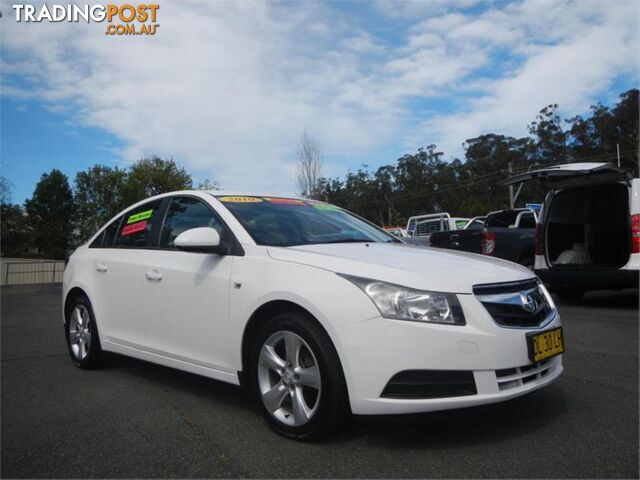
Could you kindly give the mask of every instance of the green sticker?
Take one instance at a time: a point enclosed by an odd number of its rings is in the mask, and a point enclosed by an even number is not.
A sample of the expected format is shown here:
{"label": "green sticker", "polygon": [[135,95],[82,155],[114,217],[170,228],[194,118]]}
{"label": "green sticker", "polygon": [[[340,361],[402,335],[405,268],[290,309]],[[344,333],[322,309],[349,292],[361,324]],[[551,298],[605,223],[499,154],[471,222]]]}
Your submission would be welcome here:
{"label": "green sticker", "polygon": [[126,224],[130,224],[138,221],[143,220],[150,218],[153,213],[153,209],[151,209],[129,216],[129,217]]}
{"label": "green sticker", "polygon": [[341,209],[333,205],[327,204],[318,203],[314,203],[313,205],[312,203],[313,209],[314,208],[325,211],[340,211]]}

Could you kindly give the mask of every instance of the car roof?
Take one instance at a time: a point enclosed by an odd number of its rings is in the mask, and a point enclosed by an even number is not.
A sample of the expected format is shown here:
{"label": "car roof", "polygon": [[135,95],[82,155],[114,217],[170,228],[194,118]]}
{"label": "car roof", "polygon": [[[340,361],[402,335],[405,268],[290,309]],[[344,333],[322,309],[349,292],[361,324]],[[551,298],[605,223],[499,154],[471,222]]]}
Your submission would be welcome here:
{"label": "car roof", "polygon": [[127,207],[127,209],[133,206],[150,200],[163,198],[169,196],[196,194],[204,194],[202,193],[210,194],[215,197],[230,196],[242,196],[257,197],[297,199],[306,201],[313,200],[290,194],[281,194],[260,192],[262,193],[232,190],[196,190],[192,189],[190,190],[178,190],[155,195],[140,201]]}
{"label": "car roof", "polygon": [[293,199],[308,200],[302,197],[296,195],[288,194],[281,194],[261,192],[235,191],[237,190],[205,190],[206,193],[209,193],[217,197],[220,196],[239,196],[262,197],[287,198]]}

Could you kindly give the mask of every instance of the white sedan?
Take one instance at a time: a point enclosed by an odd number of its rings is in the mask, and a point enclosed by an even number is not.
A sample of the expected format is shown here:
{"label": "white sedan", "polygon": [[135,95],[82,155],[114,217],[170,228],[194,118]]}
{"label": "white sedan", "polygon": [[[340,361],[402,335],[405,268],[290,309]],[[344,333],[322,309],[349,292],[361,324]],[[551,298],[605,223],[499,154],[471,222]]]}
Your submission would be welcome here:
{"label": "white sedan", "polygon": [[478,255],[409,246],[370,223],[334,205],[294,198],[220,192],[184,191],[160,195],[138,203],[117,215],[71,256],[63,277],[64,325],[71,359],[81,368],[99,367],[103,351],[111,351],[243,386],[258,398],[266,420],[277,432],[293,438],[316,437],[336,429],[350,414],[397,414],[440,410],[492,403],[520,396],[553,382],[562,373],[563,338],[559,315],[546,289],[529,270],[512,263]]}

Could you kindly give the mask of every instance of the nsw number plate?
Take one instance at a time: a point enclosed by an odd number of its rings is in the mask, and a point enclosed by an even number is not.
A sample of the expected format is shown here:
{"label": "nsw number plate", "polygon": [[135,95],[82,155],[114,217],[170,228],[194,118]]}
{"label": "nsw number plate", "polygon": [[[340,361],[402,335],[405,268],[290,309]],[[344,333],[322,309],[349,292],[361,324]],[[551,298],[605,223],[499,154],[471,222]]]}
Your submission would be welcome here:
{"label": "nsw number plate", "polygon": [[539,333],[528,333],[527,337],[529,356],[533,362],[539,362],[548,358],[555,356],[564,352],[564,345],[563,332],[561,327]]}

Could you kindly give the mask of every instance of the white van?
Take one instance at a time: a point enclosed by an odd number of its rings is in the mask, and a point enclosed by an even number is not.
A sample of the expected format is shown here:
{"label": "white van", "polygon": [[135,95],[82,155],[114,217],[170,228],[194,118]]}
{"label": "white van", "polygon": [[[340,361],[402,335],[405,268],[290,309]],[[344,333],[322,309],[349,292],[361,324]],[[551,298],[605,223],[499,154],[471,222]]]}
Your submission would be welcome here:
{"label": "white van", "polygon": [[577,302],[587,290],[617,290],[625,288],[638,288],[640,264],[640,178],[629,178],[627,173],[611,164],[601,163],[574,163],[531,171],[506,179],[500,185],[509,185],[537,179],[550,190],[545,199],[536,232],[535,271],[540,277],[561,299]]}

